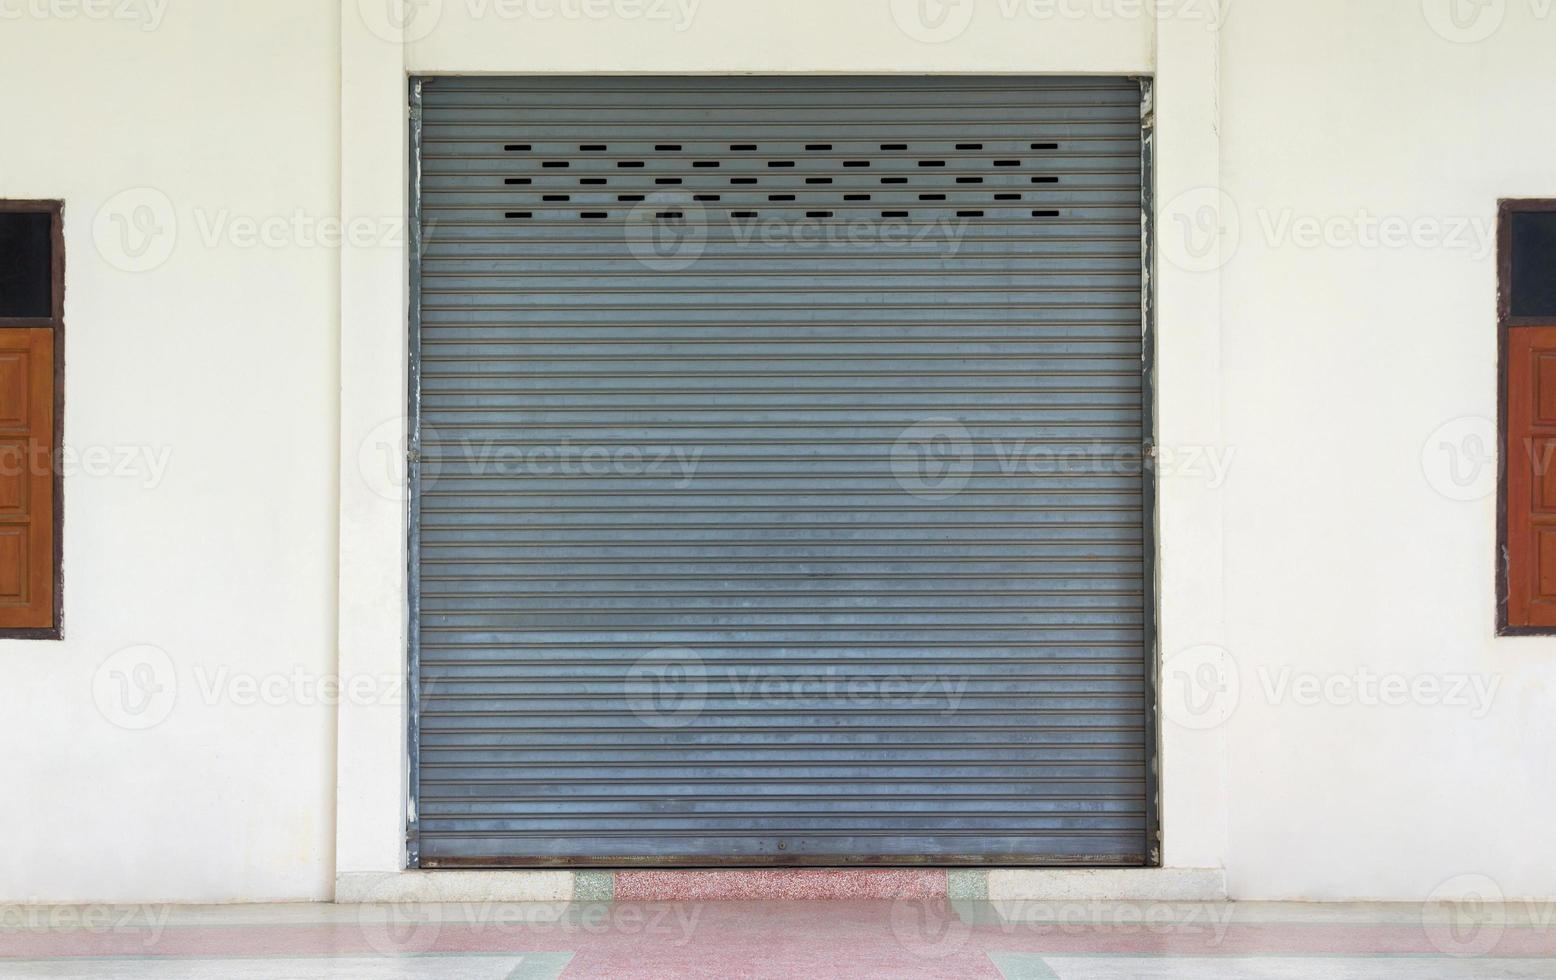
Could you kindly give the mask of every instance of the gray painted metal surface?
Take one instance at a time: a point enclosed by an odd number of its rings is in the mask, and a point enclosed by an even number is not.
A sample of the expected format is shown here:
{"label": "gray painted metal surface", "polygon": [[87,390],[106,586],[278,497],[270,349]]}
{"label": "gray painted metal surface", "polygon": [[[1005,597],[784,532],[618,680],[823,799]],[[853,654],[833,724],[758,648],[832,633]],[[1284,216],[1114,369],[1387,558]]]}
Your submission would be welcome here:
{"label": "gray painted metal surface", "polygon": [[418,415],[413,578],[417,681],[415,849],[422,865],[870,863],[1141,864],[1149,857],[1142,290],[1141,88],[1126,79],[744,78],[423,79],[421,100]]}

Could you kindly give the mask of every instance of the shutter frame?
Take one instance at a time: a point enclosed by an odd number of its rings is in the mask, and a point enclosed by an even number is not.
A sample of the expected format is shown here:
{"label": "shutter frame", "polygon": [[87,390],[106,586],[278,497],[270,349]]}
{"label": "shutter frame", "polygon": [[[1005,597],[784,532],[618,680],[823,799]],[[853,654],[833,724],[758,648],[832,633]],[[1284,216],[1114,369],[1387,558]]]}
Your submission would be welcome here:
{"label": "shutter frame", "polygon": [[[419,854],[421,866],[488,866],[548,865],[548,863],[573,863],[573,865],[627,865],[627,863],[1143,863],[1155,846],[1148,800],[1134,818],[1140,831],[1118,831],[1113,840],[1090,851],[1078,846],[1023,846],[1020,837],[999,838],[999,834],[986,833],[975,848],[954,849],[945,840],[911,840],[893,852],[869,848],[880,840],[870,834],[846,844],[842,851],[807,850],[803,835],[760,834],[749,835],[753,839],[742,842],[738,849],[622,848],[604,852],[604,849],[585,849],[583,839],[591,835],[580,828],[554,829],[547,835],[536,834],[534,827],[503,844],[503,821],[490,820],[490,810],[482,816],[481,807],[470,809],[470,799],[464,801],[468,820],[459,820],[459,808],[450,809],[447,792],[427,793],[428,785],[447,787],[452,777],[454,780],[472,776],[481,767],[481,762],[458,750],[457,734],[450,730],[450,693],[462,691],[449,673],[450,650],[461,648],[450,616],[450,600],[464,600],[466,597],[451,596],[445,583],[435,583],[432,591],[424,591],[420,572],[426,570],[425,560],[428,554],[441,555],[446,566],[449,555],[451,522],[462,516],[447,507],[451,488],[461,487],[461,473],[447,467],[447,461],[439,458],[439,438],[424,442],[421,428],[412,436],[412,444],[419,453],[412,469],[412,481],[421,487],[436,486],[436,495],[443,496],[439,506],[425,510],[426,493],[415,492],[412,500],[412,555],[422,555],[422,560],[412,558],[412,661],[417,664],[417,677],[412,678],[418,710],[412,716],[412,732],[417,742],[412,746],[412,766],[417,787],[411,823],[412,854]],[[438,376],[437,357],[426,358],[425,352],[440,352],[436,344],[426,346],[425,339],[436,338],[438,329],[444,331],[440,350],[447,360],[452,297],[460,293],[486,291],[492,275],[498,274],[498,268],[472,268],[450,270],[450,256],[447,250],[456,239],[459,226],[472,222],[488,225],[487,245],[493,238],[534,235],[536,239],[563,233],[558,231],[562,222],[583,218],[579,201],[548,201],[538,196],[540,189],[513,190],[513,207],[517,208],[509,218],[534,220],[534,232],[521,232],[517,227],[502,228],[504,215],[499,211],[495,221],[478,215],[484,195],[471,177],[490,176],[489,160],[478,159],[490,142],[490,131],[454,132],[453,123],[481,124],[481,119],[452,120],[439,116],[438,98],[468,92],[490,92],[507,85],[507,104],[517,109],[545,105],[548,109],[560,108],[546,102],[548,90],[569,88],[611,93],[611,86],[619,87],[615,95],[639,89],[672,89],[689,86],[688,79],[423,79],[413,83],[427,93],[437,93],[425,103],[413,126],[414,145],[420,148],[414,170],[423,175],[411,200],[425,217],[426,244],[414,257],[418,277],[412,282],[412,297],[434,296],[430,303],[417,303],[412,320],[420,335],[412,339],[412,408],[420,423],[431,415],[431,431],[448,436],[450,386],[460,380],[454,375]],[[1139,86],[1128,79],[864,79],[869,92],[913,92],[916,86],[932,87],[937,83],[953,94],[962,86],[962,92],[979,88],[996,89],[1001,85],[1019,89],[1020,86],[1046,100],[1063,101],[1069,93],[1066,87],[1073,90],[1093,88],[1108,90],[1105,100],[1113,100],[1113,114],[1107,120],[1120,129],[1113,135],[1098,137],[1095,121],[1088,123],[1084,118],[1050,121],[1055,131],[1064,132],[1057,140],[1072,146],[1097,146],[1099,138],[1122,140],[1120,146],[1133,147],[1134,183],[1114,185],[1114,198],[1105,199],[1101,208],[1117,207],[1117,214],[1110,218],[1105,210],[1099,210],[1098,199],[1070,192],[1068,187],[1054,201],[1075,219],[1075,224],[1066,224],[1067,233],[1075,237],[1095,228],[1085,222],[1113,222],[1116,226],[1107,234],[1130,243],[1115,255],[1134,255],[1133,278],[1123,278],[1107,285],[1113,290],[1104,300],[1082,300],[1076,306],[1046,305],[1026,297],[1025,304],[1011,299],[1021,311],[1046,310],[1045,316],[1060,320],[1062,316],[1110,320],[1117,311],[1130,306],[1134,349],[1132,400],[1128,420],[1121,413],[1117,422],[1131,422],[1135,450],[1148,439],[1142,418],[1141,299],[1142,283],[1139,283],[1141,256],[1141,163],[1139,163]],[[961,300],[978,309],[958,311],[953,304],[939,310],[918,313],[849,313],[815,318],[820,327],[830,327],[852,315],[862,328],[882,328],[881,316],[895,317],[903,332],[893,343],[924,337],[930,325],[958,327],[958,324],[971,324],[972,327],[988,328],[994,308],[1002,308],[1005,300],[990,300],[988,297],[963,295]],[[540,324],[541,332],[524,340],[509,331],[509,342],[545,344],[557,342],[557,333],[545,333],[555,329],[564,316],[573,316],[573,311],[588,310],[592,306],[612,306],[605,316],[616,314],[614,303],[620,302],[611,291],[589,296],[577,288],[577,282],[564,282],[559,286],[550,278],[530,291],[549,295],[527,315],[531,324]],[[565,151],[567,157],[585,149],[580,143],[597,143],[593,133],[587,139],[566,128],[566,123],[557,123],[554,116],[543,127],[546,139],[511,137],[515,144],[538,153],[557,165],[564,161],[556,158]],[[716,82],[705,82],[701,95],[718,102],[730,90],[738,97],[743,87],[782,87],[792,83],[796,90],[805,86],[825,87],[829,79],[716,79]],[[470,327],[471,324],[496,325],[501,320],[504,328],[522,328],[525,320],[503,318],[515,316],[513,306],[520,306],[518,302],[496,302],[494,307],[482,305],[481,300],[468,307],[467,323],[456,327]],[[1128,716],[1128,726],[1146,725],[1149,714],[1144,676],[1135,696],[1124,701],[1131,707],[1119,711],[1119,717]],[[677,307],[677,319],[659,325],[666,329],[708,327],[714,320],[700,319],[703,313],[687,302]],[[882,289],[884,300],[877,301],[894,309],[901,305],[901,298],[923,290],[924,282],[933,285],[932,278],[898,278],[902,284],[901,295]],[[837,310],[841,304],[858,302],[839,290],[817,286],[815,304],[824,310]],[[1129,751],[1136,751],[1142,777],[1126,791],[1145,796],[1148,792],[1148,751],[1134,741]],[[439,159],[440,155],[448,156],[448,141],[470,148],[476,159],[455,160],[458,174],[448,168],[447,159]],[[579,335],[593,338],[609,335],[598,331],[602,326],[615,328],[616,324],[605,324],[604,317],[592,321],[585,320]],[[531,260],[549,260],[568,257],[569,248],[573,257],[588,250],[563,243],[555,255],[530,255]],[[1144,675],[1148,665],[1144,639],[1137,639],[1131,661]],[[1051,139],[1034,127],[1032,149],[1049,145]],[[551,730],[540,730],[541,736],[565,732],[566,720],[559,720]],[[479,355],[472,355],[461,371],[479,370]],[[1024,296],[1031,283],[1016,283],[1007,290]],[[970,124],[987,129],[992,117],[987,111],[980,121],[974,118]],[[1102,302],[1106,306],[1106,317],[1090,309],[1087,302]],[[580,275],[576,264],[558,272],[561,278]],[[944,820],[969,817],[953,810],[943,810]],[[510,541],[529,533],[503,527]],[[1010,269],[1012,275],[1026,275],[1033,271],[1028,265]],[[555,628],[567,628],[555,623],[555,618],[535,615],[535,622],[552,622]],[[593,614],[580,613],[580,622],[594,622],[602,618]],[[469,765],[462,776],[457,762],[449,762],[462,756]],[[1008,341],[1011,336],[994,329],[994,341]],[[1081,345],[1098,334],[1069,337]],[[936,201],[923,207],[951,208],[949,202]],[[429,265],[443,268],[441,282],[436,282],[437,272],[429,272]],[[504,717],[521,717],[521,712],[501,708]],[[1033,207],[1022,218],[1039,218],[1039,208]],[[546,350],[541,362],[559,356],[555,350]],[[421,709],[433,704],[436,713],[423,717]],[[1141,611],[1142,619],[1149,619],[1148,598]],[[1120,135],[1127,120],[1134,135]],[[1134,101],[1123,101],[1119,93],[1128,90]],[[612,280],[609,285],[621,292],[622,280]],[[472,254],[481,254],[482,248],[466,243]],[[859,177],[857,173],[836,173],[841,183],[843,177]],[[535,185],[541,176],[560,176],[560,174],[532,174]],[[512,265],[501,271],[501,275],[514,275]],[[685,827],[677,830],[678,837],[687,840]],[[1083,291],[1071,283],[1071,297]],[[1108,394],[1121,397],[1129,392],[1121,389]],[[1144,520],[1139,510],[1133,510],[1134,520]],[[542,403],[530,406],[538,412],[545,412]],[[695,375],[700,384],[707,384],[705,375]],[[570,137],[574,146],[558,146]],[[511,678],[526,684],[535,678]],[[644,278],[640,271],[632,271],[632,278]],[[565,806],[566,800],[555,798],[551,802]],[[1055,803],[1056,799],[1036,800],[1035,803]],[[644,126],[643,116],[635,120],[635,126]],[[534,377],[522,383],[535,388]],[[848,104],[848,96],[839,97],[839,104]],[[1049,208],[1041,208],[1041,215],[1050,216]],[[766,398],[779,392],[758,392]],[[597,814],[594,823],[579,826],[600,826]],[[541,142],[551,143],[541,154]],[[529,578],[524,589],[534,591]],[[534,826],[541,826],[543,820],[530,820]],[[591,113],[602,106],[585,106]],[[804,207],[799,200],[790,202],[795,207]],[[1131,562],[1144,563],[1144,558],[1131,558]],[[451,156],[460,157],[463,151],[456,149]],[[959,772],[953,764],[947,775]],[[565,772],[548,766],[546,772]],[[773,823],[768,819],[763,828],[772,828]],[[501,369],[523,372],[519,367]],[[843,84],[861,79],[842,79]],[[534,275],[537,269],[527,269],[527,274]],[[563,210],[571,210],[571,215],[562,216]],[[510,611],[524,618],[519,609]],[[1021,314],[1028,319],[1039,314]],[[504,762],[500,755],[491,761]],[[591,845],[599,845],[599,840],[590,840]],[[556,745],[541,751],[555,751]],[[607,138],[599,138],[598,143],[608,142]],[[919,207],[908,203],[907,210]],[[507,762],[516,757],[507,753]],[[868,334],[860,333],[860,338],[868,339]],[[549,392],[550,395],[565,394],[565,392]],[[1144,621],[1137,625],[1144,632]],[[1032,532],[1034,538],[1044,532]],[[563,209],[553,204],[567,204]],[[473,387],[490,387],[476,383]],[[441,176],[444,184],[436,185]],[[583,111],[573,117],[584,117]],[[780,852],[785,844],[788,852]],[[643,390],[644,383],[635,384]],[[736,142],[733,137],[724,142]]]}

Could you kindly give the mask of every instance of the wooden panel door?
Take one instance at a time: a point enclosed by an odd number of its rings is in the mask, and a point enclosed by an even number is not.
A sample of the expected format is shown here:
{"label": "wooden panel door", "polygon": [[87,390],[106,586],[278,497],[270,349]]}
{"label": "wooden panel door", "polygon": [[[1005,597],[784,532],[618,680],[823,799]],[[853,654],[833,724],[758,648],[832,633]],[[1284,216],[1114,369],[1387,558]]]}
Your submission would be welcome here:
{"label": "wooden panel door", "polygon": [[0,329],[0,629],[45,629],[54,625],[54,526],[55,522],[54,477],[54,332],[48,328]]}
{"label": "wooden panel door", "polygon": [[1506,462],[1507,472],[1507,532],[1508,626],[1516,628],[1556,626],[1556,327],[1514,327],[1507,332],[1508,395]]}

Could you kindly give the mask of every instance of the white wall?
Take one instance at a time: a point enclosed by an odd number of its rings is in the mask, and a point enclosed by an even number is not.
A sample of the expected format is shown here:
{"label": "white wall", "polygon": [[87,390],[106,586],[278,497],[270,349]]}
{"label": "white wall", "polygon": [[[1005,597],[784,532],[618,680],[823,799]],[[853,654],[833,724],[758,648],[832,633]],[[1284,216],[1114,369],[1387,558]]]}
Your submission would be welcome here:
{"label": "white wall", "polygon": [[[1494,252],[1482,238],[1436,244],[1431,223],[1493,222],[1498,197],[1556,196],[1556,12],[1533,0],[1491,5],[1448,36],[1469,40],[1501,21],[1500,29],[1479,43],[1458,43],[1434,31],[1418,0],[1369,3],[1313,0],[1298,4],[1243,4],[1233,13],[1222,44],[1221,131],[1224,186],[1239,210],[1241,239],[1222,272],[1226,433],[1238,453],[1226,497],[1227,639],[1241,669],[1242,693],[1229,727],[1230,886],[1237,897],[1416,897],[1459,874],[1487,875],[1509,896],[1556,896],[1556,851],[1548,843],[1556,803],[1556,640],[1493,640],[1494,468],[1487,463],[1474,484],[1457,490],[1442,442],[1474,453],[1473,436],[1492,449],[1497,390]],[[1287,666],[1325,678],[1373,674],[1501,682],[1488,713],[1439,701],[1429,691],[1413,705],[1304,704],[1265,691]],[[1278,234],[1287,214],[1355,223],[1362,211],[1415,224],[1413,247],[1304,246]]]}
{"label": "white wall", "polygon": [[[65,198],[68,264],[66,446],[108,448],[115,461],[66,475],[65,642],[0,642],[0,780],[1,900],[320,899],[333,891],[334,708],[285,695],[280,706],[248,705],[236,674],[316,677],[334,670],[337,327],[337,250],[300,243],[289,233],[272,246],[243,247],[242,218],[325,217],[337,212],[338,30],[331,5],[308,0],[239,4],[175,1],[164,8],[130,7],[137,20],[89,20],[81,8],[0,6],[0,198]],[[108,202],[115,213],[155,218],[146,263],[173,249],[154,270],[128,272],[109,223],[98,249],[93,219]],[[115,700],[116,668],[177,692],[171,704],[152,700],[138,716]],[[119,449],[168,454],[165,475],[141,461],[130,475],[114,475]],[[147,643],[166,652],[167,661],[134,653],[99,670],[110,654]],[[166,720],[142,732],[116,726],[153,721],[167,707]]]}
{"label": "white wall", "polygon": [[1154,23],[1138,11],[1126,16],[1060,16],[1056,0],[978,0],[940,5],[914,0],[555,0],[441,0],[408,26],[407,65],[415,72],[850,72],[958,71],[975,72],[1150,72]]}
{"label": "white wall", "polygon": [[[0,197],[65,197],[70,261],[67,444],[170,451],[165,475],[71,475],[67,482],[67,641],[0,644],[0,736],[5,742],[0,900],[327,899],[337,873],[397,871],[403,862],[404,706],[379,681],[402,670],[404,654],[403,501],[365,473],[404,432],[404,79],[407,71],[1157,72],[1162,239],[1160,421],[1163,445],[1236,450],[1225,487],[1182,473],[1162,483],[1162,638],[1169,682],[1197,677],[1208,648],[1228,650],[1241,692],[1208,692],[1219,715],[1187,714],[1164,728],[1166,859],[1170,867],[1227,867],[1236,897],[1419,898],[1458,874],[1488,875],[1506,894],[1556,896],[1556,855],[1541,842],[1556,797],[1549,746],[1556,735],[1556,640],[1492,640],[1492,500],[1463,500],[1436,446],[1482,433],[1495,412],[1494,268],[1489,253],[1432,242],[1429,220],[1491,219],[1497,196],[1556,195],[1556,136],[1542,126],[1556,97],[1556,15],[1541,18],[1542,0],[1507,0],[1501,30],[1474,44],[1435,33],[1421,0],[1241,2],[1218,33],[1209,0],[1168,3],[1160,25],[1107,2],[1024,5],[978,0],[964,22],[915,23],[909,0],[702,0],[697,4],[442,0],[399,29],[380,0],[278,0],[266,5],[144,0],[140,21],[0,17]],[[1307,704],[1280,685],[1282,667],[1326,681],[1375,674],[1501,683],[1490,706]],[[1288,220],[1356,218],[1360,210],[1413,222],[1416,245],[1305,247],[1281,236]],[[146,272],[119,244],[113,214],[178,229],[165,261]],[[137,714],[118,696],[119,670],[178,691]],[[1229,239],[1204,251],[1191,230],[1224,186]],[[370,231],[344,248],[317,242],[309,221],[342,215]],[[306,686],[336,671],[370,687],[337,709]],[[273,245],[242,246],[243,219],[293,218]],[[252,706],[231,674],[285,680]]]}

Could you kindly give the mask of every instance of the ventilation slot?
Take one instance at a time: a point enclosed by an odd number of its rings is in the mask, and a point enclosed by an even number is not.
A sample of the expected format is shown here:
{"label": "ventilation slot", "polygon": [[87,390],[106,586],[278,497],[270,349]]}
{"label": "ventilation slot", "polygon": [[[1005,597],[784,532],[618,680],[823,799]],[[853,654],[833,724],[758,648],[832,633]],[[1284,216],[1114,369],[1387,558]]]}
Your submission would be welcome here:
{"label": "ventilation slot", "polygon": [[[734,207],[752,199],[796,206],[785,213],[818,220],[858,213],[849,209],[827,210],[836,200],[858,206],[882,197],[883,207],[904,206],[909,199],[945,206],[945,210],[882,210],[881,218],[932,220],[937,213],[952,213],[963,219],[979,219],[1011,213],[985,209],[987,201],[999,202],[1000,207],[1015,206],[1029,195],[1011,191],[1006,180],[964,173],[972,167],[1015,168],[1026,166],[1023,159],[993,157],[1013,151],[1011,142],[927,140],[917,147],[918,156],[901,156],[915,147],[907,142],[876,143],[885,156],[841,159],[847,153],[871,152],[866,145],[829,142],[779,142],[766,147],[766,154],[743,165],[733,154],[762,152],[763,143],[708,144],[703,142],[623,143],[602,142],[573,144],[580,154],[641,153],[647,147],[660,156],[612,161],[616,169],[644,172],[639,179],[613,181],[618,184],[650,183],[661,188],[684,188],[687,196],[673,198],[712,206],[729,198]],[[506,152],[537,153],[539,165],[547,172],[571,169],[576,162],[588,172],[590,159],[544,159],[545,155],[572,148],[565,144],[503,143]],[[544,188],[548,181],[527,176],[500,177],[504,186],[565,191],[570,180],[583,189],[604,188],[614,182],[603,177],[559,174],[561,187]],[[590,199],[589,194],[541,193],[539,199],[548,205],[573,203],[600,206],[611,199],[628,206],[648,203],[654,196],[646,193],[622,193]],[[599,221],[611,218],[610,210],[565,212],[547,210],[503,212],[508,219],[539,219],[549,222],[575,214],[579,219]],[[879,195],[859,192],[855,175],[843,171],[871,169],[878,163],[891,175],[878,177],[880,185],[899,192]],[[768,185],[804,185],[796,192],[761,194],[756,188],[765,182],[749,173],[756,169],[792,172],[788,177],[765,181]],[[713,172],[729,164],[745,174],[727,177],[728,186],[750,190],[749,194],[719,193],[726,178]],[[687,211],[652,210],[661,221],[687,220]],[[1060,184],[1061,176],[1041,174],[1029,177],[1032,185]],[[759,218],[763,213],[754,209],[723,212],[744,221]],[[1059,142],[1031,142],[1033,151],[1060,149]],[[1032,210],[1032,218],[1057,218],[1061,210]],[[773,158],[775,154],[792,153],[800,149],[820,157]],[[663,173],[690,169],[692,173],[679,176],[656,176],[652,171]],[[780,216],[786,212],[767,211],[768,216]],[[703,159],[687,158],[706,153]]]}

